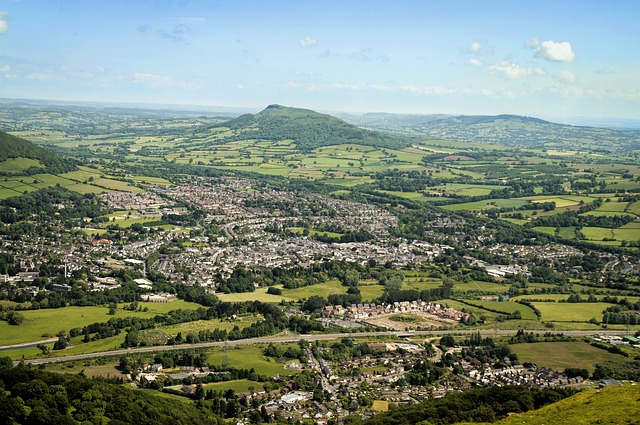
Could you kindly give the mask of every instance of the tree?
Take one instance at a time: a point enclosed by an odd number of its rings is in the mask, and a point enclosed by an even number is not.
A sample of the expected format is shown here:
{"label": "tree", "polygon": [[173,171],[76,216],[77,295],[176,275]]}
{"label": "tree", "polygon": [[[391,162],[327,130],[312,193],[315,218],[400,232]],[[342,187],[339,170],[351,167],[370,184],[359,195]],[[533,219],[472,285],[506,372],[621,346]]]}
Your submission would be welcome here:
{"label": "tree", "polygon": [[60,336],[58,340],[54,343],[53,350],[61,350],[66,348],[69,346],[69,342],[67,340],[64,336]]}
{"label": "tree", "polygon": [[7,315],[7,320],[10,325],[18,326],[23,324],[25,320],[25,317],[20,313],[14,311],[10,311]]}
{"label": "tree", "polygon": [[309,297],[305,302],[302,307],[302,309],[309,312],[313,312],[322,308],[325,307],[326,303],[325,299],[319,296],[313,296]]}
{"label": "tree", "polygon": [[47,355],[45,354],[49,354],[50,350],[50,348],[44,344],[40,343],[39,345],[38,343],[36,347],[41,350],[42,354]]}
{"label": "tree", "polygon": [[442,337],[440,341],[440,345],[446,347],[452,347],[455,345],[455,341],[453,337],[450,335],[446,335]]}

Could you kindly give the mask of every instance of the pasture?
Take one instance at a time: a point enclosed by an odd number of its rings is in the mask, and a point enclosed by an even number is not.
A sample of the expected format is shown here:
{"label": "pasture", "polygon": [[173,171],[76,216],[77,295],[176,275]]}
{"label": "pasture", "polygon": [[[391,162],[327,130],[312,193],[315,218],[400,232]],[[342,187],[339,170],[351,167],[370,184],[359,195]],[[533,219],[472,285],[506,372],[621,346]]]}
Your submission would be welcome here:
{"label": "pasture", "polygon": [[150,318],[156,315],[166,313],[171,310],[182,309],[196,309],[202,307],[198,304],[178,300],[170,303],[162,303],[140,302],[139,305],[142,309],[147,308],[147,312],[139,311],[134,312],[122,309],[124,304],[120,305],[115,315],[108,315],[109,310],[107,306],[66,307],[54,309],[26,310],[20,312],[25,318],[25,322],[19,326],[12,326],[4,321],[0,321],[0,346],[10,345],[33,342],[55,337],[58,332],[63,331],[67,332],[71,329],[81,327],[98,322],[105,322],[114,317],[131,317]]}
{"label": "pasture", "polygon": [[541,320],[549,322],[586,322],[595,317],[599,322],[602,320],[603,312],[606,308],[611,306],[612,304],[600,302],[594,303],[567,303],[545,302],[538,302],[534,301],[533,304],[541,313]]}
{"label": "pasture", "polygon": [[567,368],[583,368],[593,372],[595,364],[604,362],[610,360],[624,360],[625,358],[620,355],[610,353],[605,350],[591,346],[589,343],[582,342],[544,342],[524,344],[512,344],[508,346],[518,357],[519,362],[530,362],[535,364],[539,367],[544,367],[559,370]]}
{"label": "pasture", "polygon": [[222,347],[217,347],[207,350],[207,361],[216,365],[223,365],[225,359],[228,366],[240,369],[254,369],[256,373],[268,376],[281,375],[291,375],[296,373],[291,370],[284,369],[284,364],[279,362],[272,358],[264,356],[261,345],[253,345],[251,346],[236,346]]}
{"label": "pasture", "polygon": [[202,385],[205,391],[210,390],[214,390],[219,392],[223,392],[228,390],[232,390],[236,393],[245,393],[250,391],[253,389],[258,390],[262,390],[263,384],[262,382],[252,381],[245,379],[239,379],[241,380],[236,380],[217,382],[210,383]]}
{"label": "pasture", "polygon": [[468,300],[463,300],[464,302],[477,307],[498,311],[504,314],[512,314],[516,311],[520,311],[523,320],[537,320],[537,317],[532,309],[528,306],[511,301],[490,301]]}

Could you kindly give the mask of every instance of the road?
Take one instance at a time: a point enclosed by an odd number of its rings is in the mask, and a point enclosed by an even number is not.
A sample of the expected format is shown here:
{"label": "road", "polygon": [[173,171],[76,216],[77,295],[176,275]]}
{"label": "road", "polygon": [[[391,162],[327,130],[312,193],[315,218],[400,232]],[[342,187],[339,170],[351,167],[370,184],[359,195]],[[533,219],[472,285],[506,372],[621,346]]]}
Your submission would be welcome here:
{"label": "road", "polygon": [[[463,330],[441,330],[408,332],[404,331],[392,331],[370,332],[294,335],[256,338],[227,341],[206,342],[195,344],[184,344],[169,346],[158,346],[116,350],[66,356],[24,360],[24,364],[38,364],[53,363],[111,356],[119,356],[129,354],[203,348],[229,346],[237,346],[270,343],[279,343],[296,342],[300,340],[314,341],[321,340],[333,340],[348,337],[356,338],[386,336],[404,337],[444,335],[448,334],[457,335],[471,334],[478,332],[485,336],[504,336],[515,335],[517,330],[467,329]],[[624,331],[599,330],[597,331],[563,331],[563,335],[576,337],[596,335],[619,335]],[[550,331],[546,330],[530,330],[526,332],[542,334]],[[14,365],[20,363],[16,361]]]}

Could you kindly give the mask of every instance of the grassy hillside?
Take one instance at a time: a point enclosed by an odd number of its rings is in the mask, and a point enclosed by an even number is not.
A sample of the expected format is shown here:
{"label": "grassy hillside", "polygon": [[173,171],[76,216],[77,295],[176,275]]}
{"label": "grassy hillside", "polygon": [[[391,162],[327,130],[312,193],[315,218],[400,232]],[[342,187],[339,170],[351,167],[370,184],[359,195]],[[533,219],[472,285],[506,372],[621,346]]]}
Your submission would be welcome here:
{"label": "grassy hillside", "polygon": [[40,147],[28,141],[0,131],[0,175],[19,174],[17,173],[31,174],[43,172],[43,167],[48,172],[55,174],[74,170],[75,166],[49,150]]}
{"label": "grassy hillside", "polygon": [[331,116],[304,109],[287,107],[279,105],[271,105],[257,114],[246,114],[214,127],[229,128],[233,133],[219,142],[225,142],[252,139],[271,141],[293,140],[298,150],[305,152],[324,146],[354,143],[361,145],[399,149],[407,147],[408,143],[384,134],[362,129]]}
{"label": "grassy hillside", "polygon": [[582,424],[638,424],[640,420],[640,385],[626,385],[622,387],[608,387],[601,390],[593,390],[585,391],[568,398],[534,411],[513,415],[492,424],[502,425],[529,424],[527,425]]}

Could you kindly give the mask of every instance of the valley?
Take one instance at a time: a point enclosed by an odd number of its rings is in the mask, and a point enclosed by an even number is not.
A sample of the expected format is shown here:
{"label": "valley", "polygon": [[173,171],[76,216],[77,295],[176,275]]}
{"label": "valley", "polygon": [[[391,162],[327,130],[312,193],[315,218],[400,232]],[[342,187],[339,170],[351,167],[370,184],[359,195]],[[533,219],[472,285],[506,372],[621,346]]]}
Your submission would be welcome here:
{"label": "valley", "polygon": [[[272,105],[260,112],[236,117],[180,111],[110,110],[0,105],[3,151],[0,166],[0,281],[1,297],[0,346],[19,346],[1,351],[11,360],[57,372],[81,371],[133,385],[155,396],[178,400],[218,400],[218,392],[234,409],[214,411],[222,417],[256,413],[274,420],[305,420],[310,410],[317,422],[366,418],[397,405],[415,405],[446,394],[515,383],[533,388],[592,388],[600,378],[632,379],[638,357],[640,248],[640,170],[637,164],[637,137],[630,133],[573,127],[510,116],[459,119],[452,133],[425,130],[429,117],[348,117],[368,130],[311,110]],[[501,137],[479,137],[478,124]],[[591,137],[595,143],[577,143]]]}

